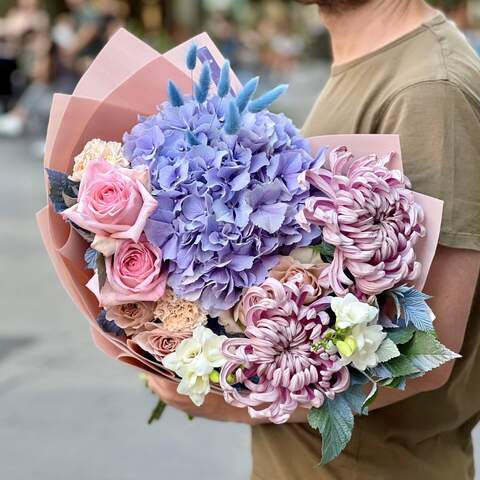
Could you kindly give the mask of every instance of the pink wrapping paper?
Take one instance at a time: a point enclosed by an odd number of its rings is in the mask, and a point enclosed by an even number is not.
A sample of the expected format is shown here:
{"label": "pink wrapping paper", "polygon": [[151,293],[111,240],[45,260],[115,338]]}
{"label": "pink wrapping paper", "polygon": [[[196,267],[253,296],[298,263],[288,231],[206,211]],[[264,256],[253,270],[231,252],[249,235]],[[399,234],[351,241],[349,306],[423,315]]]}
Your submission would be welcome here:
{"label": "pink wrapping paper", "polygon": [[[72,96],[55,94],[52,105],[46,141],[45,167],[71,173],[74,156],[80,153],[85,143],[94,138],[121,141],[124,132],[128,131],[137,121],[138,115],[149,115],[155,112],[158,104],[166,99],[167,80],[172,79],[186,94],[191,91],[190,73],[184,65],[185,52],[193,42],[197,44],[200,61],[208,61],[212,66],[214,80],[225,60],[207,34],[203,33],[162,55],[124,30],[120,30],[112,38],[82,78]],[[93,274],[84,269],[83,258],[86,242],[48,205],[37,214],[37,220],[43,241],[60,281],[76,306],[88,319],[92,336],[97,347],[111,357],[145,371],[174,379],[173,373],[165,370],[142,356],[135,344],[123,341],[102,331],[95,320],[100,308],[96,298],[89,288],[95,290],[95,284],[87,285]],[[321,146],[333,147],[345,145],[358,155],[375,152],[379,154],[398,153],[390,167],[402,169],[399,138],[394,135],[339,135],[315,137],[310,140],[314,151]],[[423,287],[434,255],[439,233],[442,208],[442,202],[416,193],[417,200],[425,209],[428,234],[417,247],[417,255],[423,266],[422,276],[417,283],[418,289]],[[232,75],[232,89],[235,93],[242,87],[238,78]],[[200,69],[199,64],[193,73],[194,80],[198,76]]]}

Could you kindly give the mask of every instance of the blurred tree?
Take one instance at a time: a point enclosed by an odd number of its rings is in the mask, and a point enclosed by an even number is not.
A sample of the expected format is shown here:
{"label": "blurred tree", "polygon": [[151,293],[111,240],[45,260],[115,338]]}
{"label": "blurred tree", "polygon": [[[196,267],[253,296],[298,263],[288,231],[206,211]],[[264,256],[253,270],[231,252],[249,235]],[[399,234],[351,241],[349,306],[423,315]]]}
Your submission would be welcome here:
{"label": "blurred tree", "polygon": [[[43,0],[42,2],[45,7],[52,16],[54,16],[59,13],[65,11],[66,8],[63,0]],[[4,15],[15,3],[15,0],[0,0],[0,15]]]}
{"label": "blurred tree", "polygon": [[429,4],[430,3],[436,7],[446,12],[449,12],[455,10],[468,4],[468,0],[429,0]]}

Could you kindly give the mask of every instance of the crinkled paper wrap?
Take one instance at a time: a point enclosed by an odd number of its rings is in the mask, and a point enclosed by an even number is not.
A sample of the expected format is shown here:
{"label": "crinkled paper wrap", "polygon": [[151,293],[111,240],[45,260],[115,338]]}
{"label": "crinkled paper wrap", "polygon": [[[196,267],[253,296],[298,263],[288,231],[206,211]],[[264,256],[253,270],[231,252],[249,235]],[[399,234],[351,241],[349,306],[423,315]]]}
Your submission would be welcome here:
{"label": "crinkled paper wrap", "polygon": [[[185,92],[191,91],[191,77],[184,64],[185,53],[192,43],[197,44],[200,63],[209,61],[214,82],[218,81],[219,71],[225,60],[207,34],[203,33],[162,55],[121,28],[111,39],[81,79],[72,95],[55,94],[51,109],[45,149],[44,167],[67,173],[71,172],[74,157],[82,150],[86,142],[94,138],[121,142],[123,134],[137,124],[138,116],[155,114],[158,105],[167,99],[167,80],[172,80]],[[96,298],[86,285],[92,275],[90,271],[84,268],[84,253],[88,244],[48,205],[37,214],[37,220],[43,241],[60,281],[75,304],[88,319],[93,339],[98,348],[111,357],[148,372],[175,379],[174,374],[143,357],[138,347],[131,342],[126,343],[102,330],[95,321],[100,309]],[[313,137],[310,141],[314,152],[321,147],[333,148],[346,145],[356,156],[374,152],[380,154],[396,153],[391,167],[402,169],[399,137],[395,135],[335,135]],[[423,266],[421,276],[416,285],[419,289],[423,288],[437,245],[440,228],[442,209],[442,201],[416,193],[416,199],[425,211],[427,234],[417,245],[416,253]],[[233,73],[231,83],[234,93],[242,86]],[[194,80],[199,76],[200,65],[193,72]]]}

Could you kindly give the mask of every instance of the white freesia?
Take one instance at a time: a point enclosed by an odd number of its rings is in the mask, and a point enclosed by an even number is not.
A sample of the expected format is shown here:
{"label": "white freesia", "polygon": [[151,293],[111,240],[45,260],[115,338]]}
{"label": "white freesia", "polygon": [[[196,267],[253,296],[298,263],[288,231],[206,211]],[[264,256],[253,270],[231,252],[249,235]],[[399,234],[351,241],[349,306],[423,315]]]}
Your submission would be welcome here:
{"label": "white freesia", "polygon": [[336,317],[336,327],[342,329],[353,327],[359,324],[369,323],[377,319],[378,315],[378,308],[358,300],[353,294],[349,293],[344,297],[334,297],[331,302],[331,307]]}
{"label": "white freesia", "polygon": [[335,325],[337,329],[347,330],[347,335],[344,341],[338,341],[337,347],[342,358],[342,363],[346,365],[351,363],[357,369],[363,371],[367,368],[373,368],[380,362],[376,353],[378,349],[387,335],[383,331],[383,327],[377,323],[378,319],[378,308],[361,301],[351,293],[343,297],[334,297],[331,302],[331,307],[336,317]]}
{"label": "white freesia", "polygon": [[188,395],[194,404],[198,406],[203,404],[205,396],[209,393],[210,389],[209,375],[216,368],[220,368],[225,364],[226,360],[222,353],[221,347],[226,338],[225,336],[219,336],[215,334],[209,329],[203,326],[199,326],[194,329],[192,337],[184,340],[181,343],[174,352],[166,356],[163,360],[163,365],[170,370],[174,371],[182,379],[177,389],[178,394]]}
{"label": "white freesia", "polygon": [[342,362],[345,366],[350,363],[357,369],[363,371],[367,368],[373,368],[380,362],[376,353],[383,341],[387,335],[383,330],[382,326],[377,324],[369,325],[365,323],[361,323],[352,328],[351,336],[355,341],[356,347],[353,353],[349,356],[342,356]]}

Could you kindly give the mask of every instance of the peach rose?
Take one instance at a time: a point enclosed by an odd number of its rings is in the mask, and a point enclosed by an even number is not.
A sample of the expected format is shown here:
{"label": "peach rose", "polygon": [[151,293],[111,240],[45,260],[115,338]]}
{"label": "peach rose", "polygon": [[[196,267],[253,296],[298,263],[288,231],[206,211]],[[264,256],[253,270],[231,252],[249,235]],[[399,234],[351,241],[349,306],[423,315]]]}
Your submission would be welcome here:
{"label": "peach rose", "polygon": [[118,239],[129,239],[137,241],[142,233],[147,219],[157,207],[157,202],[149,192],[149,175],[147,166],[136,169],[130,169],[113,166],[105,160],[100,159],[89,162],[80,183],[78,198],[78,203],[67,209],[62,214],[63,218],[69,220],[84,229],[95,234],[94,247],[106,256],[112,255]]}
{"label": "peach rose", "polygon": [[281,256],[276,266],[270,271],[269,276],[283,283],[285,283],[297,275],[302,274],[304,283],[313,287],[313,293],[308,295],[305,300],[305,304],[310,304],[326,293],[323,289],[320,283],[320,275],[327,265],[326,263],[308,264],[301,263],[290,256]]}
{"label": "peach rose", "polygon": [[106,319],[112,321],[124,330],[126,335],[132,335],[141,331],[146,323],[152,321],[155,304],[154,302],[137,302],[133,303],[127,303],[113,306],[106,309]]}
{"label": "peach rose", "polygon": [[174,352],[180,343],[185,339],[190,337],[191,333],[170,332],[156,323],[147,323],[145,326],[145,330],[135,335],[132,339],[132,341],[141,347],[145,351],[151,354],[156,360],[160,361],[167,355]]}

